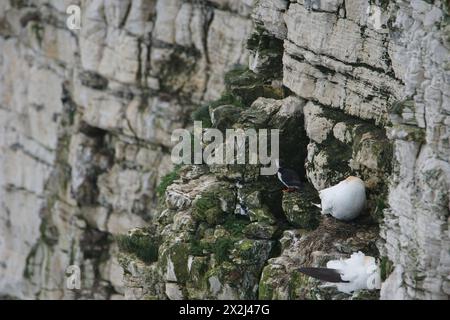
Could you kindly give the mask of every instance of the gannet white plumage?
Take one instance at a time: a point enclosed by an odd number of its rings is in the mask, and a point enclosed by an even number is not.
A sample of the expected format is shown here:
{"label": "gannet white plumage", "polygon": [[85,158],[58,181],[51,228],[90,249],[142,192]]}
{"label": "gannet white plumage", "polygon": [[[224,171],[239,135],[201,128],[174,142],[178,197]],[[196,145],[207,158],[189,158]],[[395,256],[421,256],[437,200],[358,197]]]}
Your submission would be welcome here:
{"label": "gannet white plumage", "polygon": [[365,184],[359,177],[349,176],[348,178],[331,187],[319,191],[319,196],[321,200],[321,205],[316,205],[322,210],[322,214],[329,214],[339,220],[347,221],[356,218],[361,212],[365,206],[366,202]]}
{"label": "gannet white plumage", "polygon": [[333,282],[329,285],[336,285],[338,290],[345,293],[352,293],[352,292],[365,289],[370,290],[380,289],[381,283],[380,269],[376,262],[375,258],[370,256],[365,256],[365,254],[360,251],[352,254],[349,259],[332,260],[327,263],[327,268],[300,268],[299,271],[315,278],[328,282]]}

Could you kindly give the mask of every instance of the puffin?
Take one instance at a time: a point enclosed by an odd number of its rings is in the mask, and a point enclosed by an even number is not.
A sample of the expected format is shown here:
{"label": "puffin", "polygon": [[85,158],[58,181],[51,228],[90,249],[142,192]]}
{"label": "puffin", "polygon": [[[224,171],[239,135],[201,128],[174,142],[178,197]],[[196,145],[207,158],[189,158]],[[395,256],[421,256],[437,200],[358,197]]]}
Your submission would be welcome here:
{"label": "puffin", "polygon": [[381,276],[380,269],[374,257],[367,256],[359,250],[358,252],[354,253],[347,259],[332,260],[328,262],[326,268],[307,268],[307,267],[296,269],[300,272],[312,277],[326,282],[330,285],[335,285],[339,291],[349,294],[355,291],[362,290],[373,290],[380,289],[381,285]]}
{"label": "puffin", "polygon": [[331,187],[319,191],[319,196],[321,200],[321,204],[313,204],[320,208],[323,214],[329,214],[338,220],[349,221],[354,219],[360,215],[366,204],[366,199],[365,184],[360,178],[353,176],[349,176],[348,178]]}
{"label": "puffin", "polygon": [[288,192],[299,191],[303,187],[303,183],[300,179],[296,171],[280,166],[280,162],[276,159],[275,162],[277,169],[277,176],[278,178],[286,188],[287,189],[283,189],[284,192]]}

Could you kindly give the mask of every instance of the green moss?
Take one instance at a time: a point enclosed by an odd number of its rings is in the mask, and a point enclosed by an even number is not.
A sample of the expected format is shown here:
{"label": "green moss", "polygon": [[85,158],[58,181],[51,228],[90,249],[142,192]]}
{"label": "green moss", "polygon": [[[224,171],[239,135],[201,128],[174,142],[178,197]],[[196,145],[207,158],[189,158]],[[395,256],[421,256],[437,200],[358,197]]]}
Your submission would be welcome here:
{"label": "green moss", "polygon": [[380,270],[381,280],[384,281],[385,281],[392,272],[394,268],[394,266],[392,262],[386,257],[384,256],[385,257],[381,257],[380,266]]}
{"label": "green moss", "polygon": [[377,290],[361,290],[356,292],[352,295],[351,300],[379,300],[379,291]]}
{"label": "green moss", "polygon": [[31,25],[31,30],[34,34],[37,41],[40,47],[42,45],[44,28],[41,24],[37,22],[33,22]]}
{"label": "green moss", "polygon": [[278,88],[272,87],[270,83],[262,76],[253,72],[246,67],[239,66],[226,73],[225,78],[224,78],[227,90],[229,92],[234,96],[240,99],[245,106],[248,107],[259,97],[263,97],[276,99],[280,99],[284,97],[284,93],[282,88]]}
{"label": "green moss", "polygon": [[[244,108],[250,106],[258,97],[262,97],[278,99],[283,98],[285,93],[282,88],[278,88],[271,86],[269,79],[274,77],[274,68],[282,70],[280,57],[280,66],[276,68],[272,66],[268,73],[271,77],[266,77],[261,74],[257,74],[249,70],[247,66],[238,65],[226,73],[224,77],[224,81],[226,86],[226,90],[219,99],[210,102],[197,108],[191,115],[191,119],[195,121],[202,121],[203,127],[207,128],[212,126],[211,120],[210,111],[225,105],[232,105],[239,108]],[[273,46],[263,50],[260,54],[273,55]]]}
{"label": "green moss", "polygon": [[317,192],[310,184],[305,184],[303,189],[298,192],[292,193],[287,193],[283,194],[282,207],[285,215],[289,223],[296,227],[308,230],[314,230],[319,224],[320,210],[312,204],[314,203],[320,203],[320,199],[318,197]]}
{"label": "green moss", "polygon": [[207,128],[211,128],[212,124],[209,112],[209,105],[202,105],[194,111],[191,115],[191,119],[194,121],[201,121],[202,123],[202,127]]}
{"label": "green moss", "polygon": [[414,110],[414,100],[410,99],[404,99],[406,100],[397,101],[393,103],[392,104],[388,109],[388,112],[394,114],[398,115],[402,115],[404,109],[407,108],[413,110]]}
{"label": "green moss", "polygon": [[259,284],[258,299],[263,300],[270,300],[274,298],[274,288],[272,283],[271,280],[277,278],[276,270],[272,269],[271,265],[264,267]]}
{"label": "green moss", "polygon": [[175,180],[179,179],[179,172],[181,168],[181,165],[176,165],[178,166],[175,166],[174,170],[169,173],[162,178],[160,184],[157,186],[156,191],[159,197],[163,197],[168,186],[172,184]]}
{"label": "green moss", "polygon": [[202,121],[202,126],[205,128],[210,128],[212,125],[210,114],[210,110],[213,110],[221,106],[228,105],[232,105],[240,108],[244,108],[244,104],[240,98],[235,96],[228,91],[225,91],[219,99],[210,102],[197,108],[191,115],[191,119],[194,121]]}
{"label": "green moss", "polygon": [[159,245],[154,239],[149,236],[141,234],[130,235],[118,235],[115,239],[118,245],[120,250],[128,253],[135,254],[137,258],[138,258],[147,263],[154,262],[158,260],[158,255]]}
{"label": "green moss", "polygon": [[226,217],[226,212],[222,211],[221,209],[217,207],[212,207],[214,208],[210,208],[205,211],[204,212],[204,217],[207,223],[211,225],[215,225],[221,223]]}
{"label": "green moss", "polygon": [[218,238],[215,243],[213,249],[213,251],[215,255],[216,260],[219,264],[224,262],[226,261],[230,261],[229,255],[234,246],[234,240],[230,238]]}
{"label": "green moss", "polygon": [[223,216],[220,209],[220,201],[217,197],[215,193],[210,192],[206,192],[201,194],[200,198],[197,198],[194,203],[193,213],[193,217],[201,221],[205,221],[209,224],[221,223],[224,217]]}
{"label": "green moss", "polygon": [[239,258],[243,260],[252,262],[258,260],[258,257],[254,254],[258,252],[258,243],[254,240],[248,239],[244,239],[235,244],[235,248],[237,251]]}
{"label": "green moss", "polygon": [[224,261],[215,267],[211,268],[206,272],[205,276],[206,280],[213,276],[217,277],[221,283],[226,284],[233,286],[238,285],[240,279],[242,275],[239,271],[236,265],[229,261]]}
{"label": "green moss", "polygon": [[219,236],[215,239],[210,239],[206,238],[202,239],[194,238],[190,241],[190,246],[189,251],[191,255],[198,256],[204,256],[210,253],[214,253],[217,261],[221,263],[225,261],[229,261],[229,256],[234,245],[234,243],[243,238],[243,231],[248,223],[248,220],[239,218],[234,215],[228,215],[221,226],[215,228],[217,232],[220,228],[224,232],[224,236]]}
{"label": "green moss", "polygon": [[237,65],[232,69],[225,73],[224,78],[225,85],[226,85],[228,89],[231,85],[239,86],[240,85],[245,85],[249,83],[250,81],[254,82],[259,81],[262,83],[262,79],[259,79],[256,74],[252,73],[248,68],[247,66],[239,65]]}
{"label": "green moss", "polygon": [[293,272],[289,281],[288,288],[289,299],[295,299],[302,295],[306,293],[305,291],[308,291],[309,281],[309,280],[308,276],[301,274],[298,272]]}
{"label": "green moss", "polygon": [[195,219],[199,221],[206,221],[210,225],[216,225],[221,224],[225,221],[228,214],[234,211],[235,197],[234,193],[228,189],[228,186],[217,186],[211,190],[204,192],[194,201],[192,214]]}
{"label": "green moss", "polygon": [[189,244],[180,242],[181,243],[175,243],[170,249],[169,255],[172,262],[174,266],[174,271],[178,281],[183,282],[187,281],[189,277],[188,264],[189,248]]}
{"label": "green moss", "polygon": [[218,106],[227,105],[233,105],[239,107],[244,107],[244,105],[241,99],[240,98],[235,96],[231,93],[227,91],[225,91],[218,100],[214,101],[209,104],[212,109],[214,109],[218,107]]}
{"label": "green moss", "polygon": [[387,200],[387,192],[384,192],[384,193],[375,198],[375,207],[373,212],[373,216],[375,219],[377,221],[381,223],[383,219],[384,215],[384,208],[385,210],[388,206],[386,202]]}
{"label": "green moss", "polygon": [[235,243],[244,237],[244,229],[248,224],[248,220],[238,218],[236,215],[229,215],[226,219],[222,226],[230,235],[227,237],[218,238],[214,244],[214,248],[213,248],[216,259],[219,263],[230,260],[229,256],[233,248]]}
{"label": "green moss", "polygon": [[259,300],[271,300],[273,293],[271,286],[267,285],[263,282],[260,282],[259,286],[258,297]]}
{"label": "green moss", "polygon": [[249,221],[248,220],[243,218],[239,218],[235,215],[229,215],[223,225],[224,228],[234,237],[242,237],[244,228],[248,225]]}
{"label": "green moss", "polygon": [[233,128],[236,123],[241,119],[241,114],[242,108],[231,105],[224,105],[214,109],[213,114],[214,122],[213,126],[218,129],[225,133],[226,133],[226,129]]}
{"label": "green moss", "polygon": [[265,205],[264,205],[260,208],[250,209],[248,212],[251,221],[266,222],[270,224],[272,224],[276,222],[276,220],[269,208]]}
{"label": "green moss", "polygon": [[248,224],[243,231],[245,235],[249,238],[258,239],[274,239],[277,235],[278,231],[279,231],[277,226],[275,225],[271,225],[264,222],[255,222]]}
{"label": "green moss", "polygon": [[239,244],[239,250],[242,251],[248,251],[252,249],[253,249],[253,243],[255,243],[251,240],[245,239],[246,240],[242,240]]}
{"label": "green moss", "polygon": [[190,254],[194,256],[202,256],[207,255],[210,251],[211,253],[212,248],[211,244],[205,241],[200,240],[195,238],[191,240],[189,250]]}
{"label": "green moss", "polygon": [[216,204],[216,199],[212,199],[207,195],[209,194],[204,194],[194,202],[194,209],[201,217],[203,214],[203,212],[215,206]]}
{"label": "green moss", "polygon": [[407,141],[412,141],[420,143],[425,143],[426,141],[426,132],[424,128],[419,128],[411,125],[397,124],[392,127],[396,130],[406,132],[406,135],[403,139]]}
{"label": "green moss", "polygon": [[191,264],[190,272],[190,276],[186,284],[186,289],[188,293],[189,299],[195,299],[193,300],[201,299],[205,299],[205,291],[207,291],[209,282],[206,276],[207,273],[210,268],[209,262],[209,258],[205,257],[194,257]]}
{"label": "green moss", "polygon": [[[225,236],[217,237],[212,243],[206,239],[193,239],[191,242],[190,251],[192,255],[198,256],[202,256],[209,253],[214,253],[217,261],[219,263],[230,260],[229,256],[233,247],[235,242],[243,238],[243,231],[248,223],[248,220],[239,218],[234,215],[228,215],[224,220],[222,225],[215,229],[222,228],[225,232]],[[204,205],[209,206],[206,203]]]}

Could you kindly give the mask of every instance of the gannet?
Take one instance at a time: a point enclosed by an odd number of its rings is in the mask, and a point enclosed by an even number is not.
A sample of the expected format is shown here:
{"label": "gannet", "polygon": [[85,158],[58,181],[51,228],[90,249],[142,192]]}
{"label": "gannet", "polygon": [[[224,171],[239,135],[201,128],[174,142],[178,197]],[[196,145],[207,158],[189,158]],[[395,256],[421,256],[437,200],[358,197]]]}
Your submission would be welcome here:
{"label": "gannet", "polygon": [[360,251],[356,253],[353,253],[349,259],[332,260],[327,263],[327,268],[299,268],[298,271],[310,276],[333,284],[329,285],[336,285],[338,290],[345,293],[350,293],[355,291],[364,289],[371,290],[380,289],[381,283],[380,269],[376,262],[375,258],[370,256],[365,256],[365,254]]}
{"label": "gannet", "polygon": [[300,179],[297,173],[293,170],[281,167],[279,161],[275,159],[275,163],[278,170],[277,172],[277,176],[280,181],[287,187],[287,189],[282,191],[287,191],[289,192],[299,190],[303,187],[303,183]]}
{"label": "gannet", "polygon": [[361,212],[365,206],[366,202],[365,184],[359,177],[349,176],[348,178],[331,187],[319,191],[319,195],[321,200],[321,205],[315,204],[315,205],[322,209],[322,214],[329,214],[339,220],[343,220],[347,221],[356,218]]}

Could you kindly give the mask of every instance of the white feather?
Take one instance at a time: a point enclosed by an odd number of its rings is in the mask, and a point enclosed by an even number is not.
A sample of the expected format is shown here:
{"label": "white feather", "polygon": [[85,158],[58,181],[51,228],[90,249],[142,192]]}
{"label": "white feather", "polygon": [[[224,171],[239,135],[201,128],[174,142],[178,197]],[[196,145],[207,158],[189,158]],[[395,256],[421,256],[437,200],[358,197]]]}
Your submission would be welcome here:
{"label": "white feather", "polygon": [[340,220],[351,220],[357,217],[361,212],[365,205],[366,201],[365,186],[363,181],[356,177],[351,176],[335,185],[320,191],[319,195],[321,199],[322,214],[329,214]]}
{"label": "white feather", "polygon": [[332,260],[327,263],[327,268],[337,269],[341,274],[341,278],[346,281],[350,281],[347,283],[340,283],[336,284],[338,290],[345,293],[350,293],[354,291],[365,289],[371,290],[376,289],[380,289],[381,284],[380,269],[376,263],[375,258],[368,256],[361,252],[353,253],[349,259]]}

